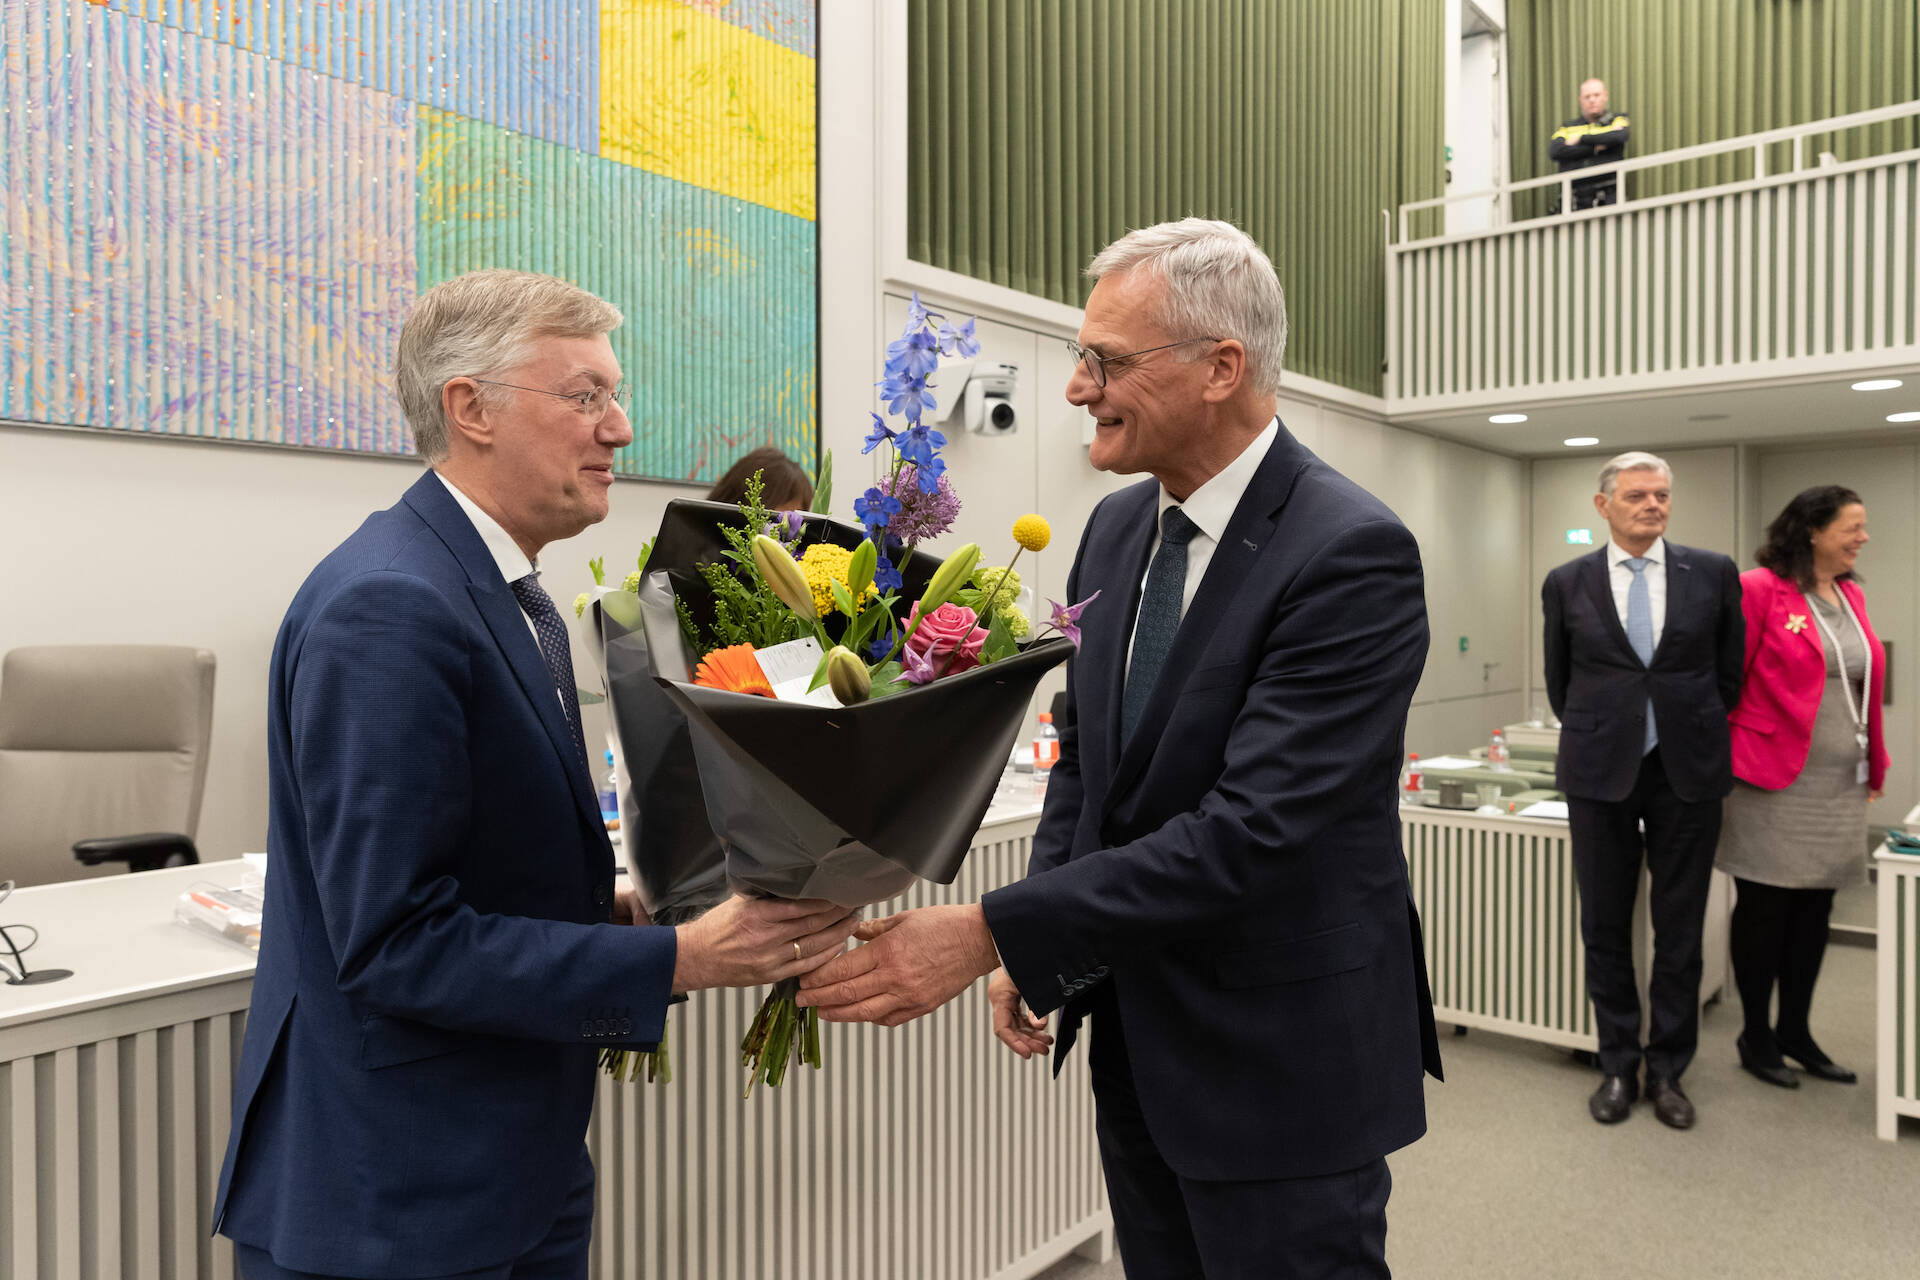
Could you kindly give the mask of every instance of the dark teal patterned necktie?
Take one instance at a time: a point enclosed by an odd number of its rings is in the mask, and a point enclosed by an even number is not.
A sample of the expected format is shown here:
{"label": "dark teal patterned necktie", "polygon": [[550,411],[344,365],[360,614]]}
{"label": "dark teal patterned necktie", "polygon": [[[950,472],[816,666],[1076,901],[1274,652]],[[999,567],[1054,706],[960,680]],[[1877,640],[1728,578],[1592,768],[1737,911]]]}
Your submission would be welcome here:
{"label": "dark teal patterned necktie", "polygon": [[1122,708],[1122,746],[1130,739],[1141,718],[1180,624],[1187,570],[1187,545],[1199,530],[1178,506],[1168,508],[1162,517],[1160,543],[1148,571],[1139,608]]}
{"label": "dark teal patterned necktie", "polygon": [[538,583],[539,574],[536,570],[512,582],[510,587],[522,609],[533,623],[543,660],[560,699],[563,716],[570,730],[579,759],[584,767],[586,762],[582,729],[578,716],[578,699],[573,672],[566,626],[552,599]]}

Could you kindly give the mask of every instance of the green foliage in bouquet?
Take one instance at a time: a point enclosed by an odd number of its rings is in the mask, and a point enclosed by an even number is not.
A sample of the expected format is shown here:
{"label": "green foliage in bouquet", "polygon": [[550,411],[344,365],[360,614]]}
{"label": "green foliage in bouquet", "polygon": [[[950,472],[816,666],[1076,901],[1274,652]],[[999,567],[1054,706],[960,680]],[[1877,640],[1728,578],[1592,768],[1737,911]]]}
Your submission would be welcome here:
{"label": "green foliage in bouquet", "polygon": [[809,636],[815,630],[763,586],[752,560],[752,539],[775,522],[775,514],[765,507],[763,479],[758,471],[746,481],[741,527],[721,530],[730,545],[722,560],[699,566],[699,571],[714,595],[715,619],[703,637],[685,605],[676,598],[676,611],[697,658],[704,658],[715,650],[743,643],[760,649]]}

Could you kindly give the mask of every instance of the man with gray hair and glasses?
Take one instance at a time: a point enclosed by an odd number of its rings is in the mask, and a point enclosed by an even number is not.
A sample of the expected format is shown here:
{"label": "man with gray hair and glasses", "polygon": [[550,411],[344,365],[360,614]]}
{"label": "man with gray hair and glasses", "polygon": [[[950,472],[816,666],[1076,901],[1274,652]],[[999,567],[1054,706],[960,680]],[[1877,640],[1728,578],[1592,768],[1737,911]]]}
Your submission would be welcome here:
{"label": "man with gray hair and glasses", "polygon": [[988,973],[995,1034],[1023,1059],[1051,1049],[1043,1014],[1060,1010],[1058,1062],[1088,1021],[1097,1134],[1120,1251],[1129,1277],[1386,1276],[1387,1156],[1424,1133],[1423,1069],[1440,1072],[1418,923],[1410,901],[1395,798],[1406,714],[1429,649],[1418,545],[1394,514],[1295,440],[1275,415],[1287,321],[1275,268],[1251,237],[1228,223],[1192,218],[1134,231],[1098,254],[1066,398],[1095,418],[1094,467],[1149,478],[1108,496],[1091,515],[1066,586],[1068,600],[1095,598],[1082,617],[1083,646],[1068,668],[1067,711],[1026,878],[973,905],[923,908],[868,926],[875,939],[803,979],[803,998],[832,1018],[902,1022],[936,1007]]}
{"label": "man with gray hair and glasses", "polygon": [[623,319],[609,303],[554,277],[493,269],[460,276],[421,295],[400,333],[394,381],[418,450],[432,469],[322,561],[292,600],[272,655],[267,749],[270,796],[266,914],[213,1227],[233,1240],[243,1278],[460,1276],[465,1280],[585,1278],[595,1176],[584,1145],[600,1049],[649,1049],[660,1040],[671,995],[703,987],[758,985],[805,973],[839,951],[854,922],[833,904],[732,899],[690,925],[652,928],[614,877],[614,861],[589,774],[565,622],[538,580],[537,555],[607,517],[616,451],[633,439],[620,367],[607,336]]}
{"label": "man with gray hair and glasses", "polygon": [[[1558,786],[1567,793],[1572,853],[1579,890],[1588,990],[1595,1012],[1603,1082],[1589,1099],[1590,1115],[1603,1125],[1623,1121],[1640,1095],[1643,1059],[1646,1095],[1661,1122],[1679,1130],[1693,1126],[1696,1109],[1679,1084],[1697,1046],[1704,920],[1723,803],[1733,784],[1727,713],[1737,704],[1743,679],[1745,630],[1738,569],[1728,556],[1665,541],[1673,487],[1669,464],[1648,452],[1628,452],[1609,460],[1600,471],[1594,506],[1611,530],[1608,545],[1551,570],[1543,585],[1545,677],[1549,699],[1561,722],[1557,767]],[[1655,933],[1646,1042],[1633,961],[1632,922],[1643,863],[1650,875],[1650,913]]]}

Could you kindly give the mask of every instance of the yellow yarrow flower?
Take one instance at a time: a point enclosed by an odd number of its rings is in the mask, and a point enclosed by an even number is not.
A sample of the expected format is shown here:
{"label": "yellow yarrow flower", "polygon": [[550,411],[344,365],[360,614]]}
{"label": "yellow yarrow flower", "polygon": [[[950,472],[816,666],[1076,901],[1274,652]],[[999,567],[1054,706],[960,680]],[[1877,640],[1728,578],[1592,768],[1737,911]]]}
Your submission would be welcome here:
{"label": "yellow yarrow flower", "polygon": [[[836,580],[847,587],[852,553],[845,548],[823,543],[806,548],[798,563],[810,590],[817,613],[822,616],[837,610],[830,584]],[[877,591],[870,585],[855,605],[863,605],[877,596]]]}
{"label": "yellow yarrow flower", "polygon": [[1043,551],[1050,541],[1051,533],[1049,524],[1043,516],[1031,513],[1022,516],[1013,523],[1012,534],[1016,542],[1024,549],[1037,553]]}
{"label": "yellow yarrow flower", "polygon": [[573,606],[576,618],[582,617],[591,600],[590,593],[582,592],[575,599]]}

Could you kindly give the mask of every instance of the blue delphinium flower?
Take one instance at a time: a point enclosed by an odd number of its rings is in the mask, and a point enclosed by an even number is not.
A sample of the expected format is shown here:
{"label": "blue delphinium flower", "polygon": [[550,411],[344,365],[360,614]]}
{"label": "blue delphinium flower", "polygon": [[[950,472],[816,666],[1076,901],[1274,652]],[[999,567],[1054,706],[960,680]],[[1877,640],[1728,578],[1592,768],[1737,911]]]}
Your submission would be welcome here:
{"label": "blue delphinium flower", "polygon": [[902,510],[900,501],[876,486],[868,489],[854,504],[856,516],[867,526],[870,537],[877,537],[877,531],[885,527],[892,516]]}
{"label": "blue delphinium flower", "polygon": [[883,592],[900,590],[904,584],[902,576],[889,556],[883,555],[877,558],[874,582],[875,587]]}
{"label": "blue delphinium flower", "polygon": [[970,359],[977,356],[981,345],[975,337],[975,318],[970,318],[957,327],[943,320],[938,333],[939,350],[943,353]]}
{"label": "blue delphinium flower", "polygon": [[873,429],[865,440],[862,451],[863,455],[870,452],[881,444],[894,442],[897,434],[888,428],[879,413],[872,411]]}

